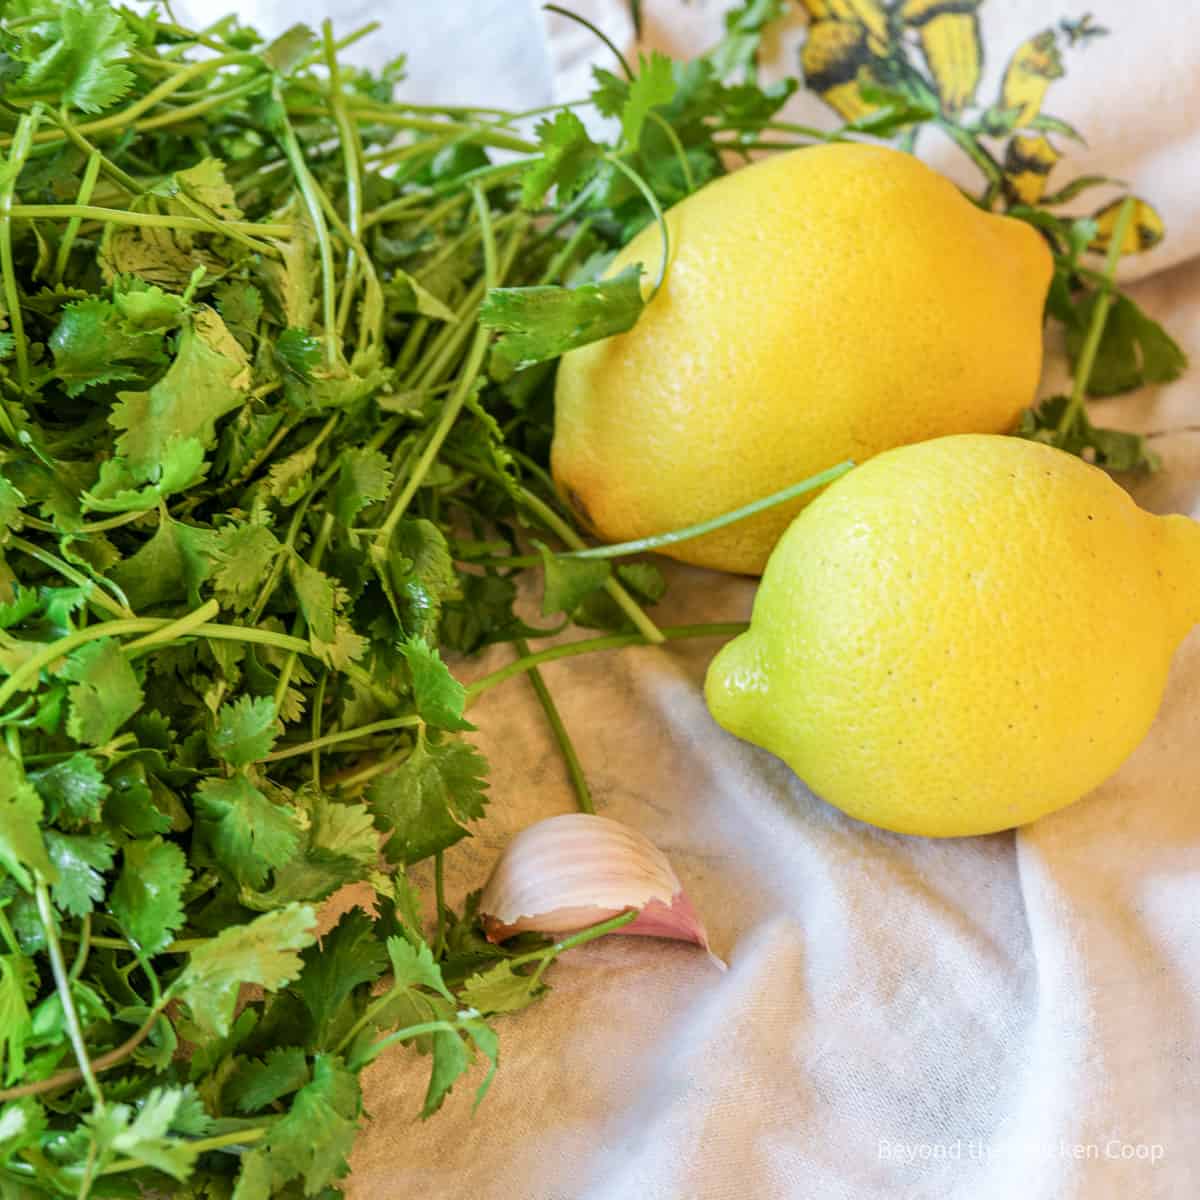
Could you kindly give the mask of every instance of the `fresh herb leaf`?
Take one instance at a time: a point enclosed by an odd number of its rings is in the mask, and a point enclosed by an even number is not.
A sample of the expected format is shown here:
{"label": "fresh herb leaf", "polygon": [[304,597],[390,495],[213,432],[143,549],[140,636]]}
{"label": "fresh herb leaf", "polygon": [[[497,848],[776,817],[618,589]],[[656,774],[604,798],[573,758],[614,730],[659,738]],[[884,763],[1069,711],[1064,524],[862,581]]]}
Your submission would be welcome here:
{"label": "fresh herb leaf", "polygon": [[122,869],[110,896],[110,909],[126,934],[145,954],[156,954],[164,948],[183,924],[183,891],[191,876],[185,856],[179,847],[158,837],[128,842],[122,849]]}
{"label": "fresh herb leaf", "polygon": [[412,678],[414,706],[421,719],[433,726],[449,730],[470,730],[474,728],[463,716],[466,700],[466,689],[450,672],[436,649],[420,638],[413,636],[401,645],[401,651],[407,661]]}
{"label": "fresh herb leaf", "polygon": [[389,861],[408,865],[442,851],[467,836],[466,822],[479,819],[484,813],[487,765],[482,756],[463,740],[450,737],[435,744],[420,737],[407,760],[372,783],[367,800],[379,828],[391,834],[383,848]]}
{"label": "fresh herb leaf", "polygon": [[492,365],[502,373],[523,370],[539,362],[558,357],[573,349],[633,328],[644,306],[640,288],[641,265],[630,265],[608,279],[571,288],[546,286],[490,289],[480,312],[480,324],[501,334],[492,348]]}
{"label": "fresh herb leaf", "polygon": [[197,1026],[209,1034],[224,1036],[228,1033],[239,991],[243,984],[254,984],[271,991],[284,986],[299,974],[301,967],[299,952],[315,941],[316,913],[310,905],[289,904],[246,923],[228,928],[193,951],[175,987],[180,1000],[187,1005]]}

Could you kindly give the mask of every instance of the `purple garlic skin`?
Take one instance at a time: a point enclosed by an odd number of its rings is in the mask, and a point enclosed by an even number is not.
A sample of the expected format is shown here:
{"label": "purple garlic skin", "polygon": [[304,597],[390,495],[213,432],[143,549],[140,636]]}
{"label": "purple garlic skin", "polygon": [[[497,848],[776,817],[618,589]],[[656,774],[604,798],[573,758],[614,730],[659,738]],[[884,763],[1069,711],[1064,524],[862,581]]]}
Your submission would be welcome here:
{"label": "purple garlic skin", "polygon": [[627,911],[637,911],[637,918],[614,932],[686,941],[710,950],[705,928],[665,855],[642,834],[612,819],[574,812],[545,819],[519,832],[501,855],[481,896],[480,913],[488,940],[498,943],[520,932],[532,931],[558,937],[574,933]]}

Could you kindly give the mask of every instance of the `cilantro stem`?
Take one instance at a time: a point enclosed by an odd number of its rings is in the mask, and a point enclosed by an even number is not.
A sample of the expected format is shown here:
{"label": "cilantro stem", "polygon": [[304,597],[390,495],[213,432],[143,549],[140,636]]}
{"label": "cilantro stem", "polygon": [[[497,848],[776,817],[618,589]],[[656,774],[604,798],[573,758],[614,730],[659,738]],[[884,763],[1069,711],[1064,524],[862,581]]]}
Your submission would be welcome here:
{"label": "cilantro stem", "polygon": [[[82,218],[76,216],[69,219],[57,252],[53,279],[56,285],[61,283],[68,263],[70,253],[82,224]],[[89,156],[76,198],[76,203],[82,206],[88,206],[98,177],[102,156],[97,149]]]}
{"label": "cilantro stem", "polygon": [[[228,1147],[251,1144],[265,1138],[270,1131],[265,1127],[251,1127],[219,1135],[187,1142],[188,1149],[198,1154]],[[101,1176],[108,1176],[138,1170],[147,1169],[148,1163],[139,1159],[123,1159],[108,1166],[97,1172]]]}
{"label": "cilantro stem", "polygon": [[[573,528],[548,505],[528,489],[522,488],[519,493],[521,504],[530,510],[543,525],[554,533],[573,550],[586,549],[586,544]],[[663,634],[623,585],[613,576],[604,583],[604,588],[635,626],[643,638],[650,643],[660,643],[663,639]]]}
{"label": "cilantro stem", "polygon": [[1115,277],[1125,238],[1136,209],[1136,200],[1129,195],[1122,204],[1115,221],[1104,266],[1103,281],[1097,291],[1088,330],[1076,364],[1072,389],[1068,403],[1065,407],[1057,429],[1060,438],[1071,429],[1084,405],[1087,387],[1114,297]]}
{"label": "cilantro stem", "polygon": [[[75,217],[110,224],[126,225],[141,228],[146,227],[175,229],[180,231],[210,233],[214,232],[212,221],[192,217],[127,211],[80,204],[15,204],[10,208],[13,219],[70,219]],[[220,231],[256,234],[265,237],[288,238],[295,232],[292,224],[238,221],[221,221]]]}
{"label": "cilantro stem", "polygon": [[[92,134],[109,130],[125,131],[133,120],[173,94],[197,77],[211,74],[225,66],[243,64],[262,66],[261,59],[256,55],[242,52],[229,54],[195,63],[173,75],[139,99],[121,110],[106,117],[76,126],[77,131],[82,134]],[[35,144],[66,139],[54,131],[47,131],[34,137]],[[0,138],[0,147],[10,144],[16,135]],[[173,110],[176,117],[186,114],[184,109]],[[261,78],[252,81],[256,86],[261,82]],[[196,114],[187,111],[188,116]]]}
{"label": "cilantro stem", "polygon": [[[12,247],[12,225],[15,212],[20,206],[14,204],[15,189],[34,137],[41,110],[36,104],[32,112],[21,116],[18,120],[6,166],[6,177],[0,188],[0,271],[3,275],[3,294],[13,338],[19,384],[23,390],[29,386],[29,350],[24,331],[20,294],[17,285]],[[6,433],[15,437],[15,429],[5,407],[2,418]]]}
{"label": "cilantro stem", "polygon": [[177,639],[194,631],[219,613],[219,604],[215,599],[211,599],[198,608],[176,620],[169,621],[157,630],[124,645],[123,649],[125,653],[148,649]]}
{"label": "cilantro stem", "polygon": [[[144,1022],[127,1040],[111,1050],[89,1060],[93,1074],[99,1074],[124,1061],[148,1036],[173,996],[169,987],[158,1004],[153,1007]],[[42,1080],[0,1090],[0,1103],[28,1096],[45,1094],[76,1083],[85,1077],[79,1068],[66,1068]],[[100,945],[111,939],[93,939],[93,944]],[[122,947],[128,948],[127,944],[122,941]]]}
{"label": "cilantro stem", "polygon": [[552,960],[562,953],[578,947],[632,923],[638,915],[637,909],[629,909],[558,941],[547,947],[543,947],[512,958],[507,961],[511,968],[533,961],[544,963]]}
{"label": "cilantro stem", "polygon": [[257,761],[263,764],[301,755],[348,741],[353,741],[371,734],[415,727],[420,724],[420,718],[414,713],[398,717],[385,719],[368,724],[327,734],[302,743],[292,743],[278,750],[273,751]]}
{"label": "cilantro stem", "polygon": [[[374,544],[377,561],[383,562],[394,530],[426,476],[459,414],[481,370],[490,332],[480,325],[476,330],[472,345],[454,391],[446,402],[422,453],[379,530]],[[496,285],[491,282],[497,275],[496,250],[490,222],[490,211],[480,189],[476,187],[471,190],[483,232],[483,240],[487,279],[485,287]]]}
{"label": "cilantro stem", "polygon": [[664,282],[669,263],[670,251],[670,233],[663,211],[656,195],[641,175],[615,154],[605,154],[604,159],[624,174],[642,194],[651,210],[660,232],[662,243],[662,256],[651,293],[651,299],[658,293]]}
{"label": "cilantro stem", "polygon": [[434,872],[436,923],[436,930],[433,951],[434,959],[440,959],[445,951],[445,916],[444,855],[442,851],[438,851],[434,857]]}
{"label": "cilantro stem", "polygon": [[579,14],[553,3],[547,3],[542,6],[545,11],[551,12],[575,22],[591,32],[610,50],[619,63],[627,79],[631,81],[635,78],[629,63],[615,43],[598,27],[591,21]]}
{"label": "cilantro stem", "polygon": [[474,703],[483,692],[518,675],[551,662],[584,654],[669,641],[709,637],[734,637],[749,628],[747,622],[728,622],[669,627],[659,630],[659,639],[655,643],[640,633],[614,634],[560,644],[523,656],[468,685],[466,689],[468,706]]}
{"label": "cilantro stem", "polygon": [[89,600],[111,615],[120,618],[130,618],[135,615],[127,608],[113,599],[101,588],[93,586],[93,581],[53,554],[17,535],[9,534],[8,544],[14,549],[22,552],[42,563],[87,592]]}
{"label": "cilantro stem", "polygon": [[[357,127],[349,121],[333,35],[332,21],[327,19],[323,22],[322,31],[325,61],[329,76],[329,92],[330,107],[341,145],[345,177],[347,224],[350,233],[356,242],[360,237],[362,220],[362,149]],[[342,296],[339,306],[337,327],[340,332],[344,327],[348,314],[358,260],[358,250],[352,245],[347,253]]]}
{"label": "cilantro stem", "polygon": [[852,469],[855,464],[847,460],[777,492],[713,518],[684,528],[627,542],[590,547],[565,552],[557,557],[583,559],[606,559],[652,551],[704,535],[767,510],[831,483]]}
{"label": "cilantro stem", "polygon": [[670,142],[674,151],[681,170],[686,190],[689,194],[697,189],[693,172],[685,150],[676,132],[669,122],[659,113],[652,109],[648,111],[647,116],[659,126]]}
{"label": "cilantro stem", "polygon": [[102,1112],[104,1108],[104,1098],[95,1076],[88,1052],[82,1026],[75,1005],[70,982],[57,934],[57,925],[47,883],[40,873],[35,872],[34,888],[36,907],[46,940],[46,947],[69,1038],[78,1064],[79,1073],[92,1097],[95,1108]]}
{"label": "cilantro stem", "polygon": [[[536,694],[563,758],[577,798],[577,806],[582,813],[595,813],[595,808],[588,784],[575,748],[558,709],[539,669],[534,665],[528,672],[530,682]],[[523,637],[513,640],[519,657],[528,657],[532,653],[528,643]]]}
{"label": "cilantro stem", "polygon": [[314,181],[284,105],[280,81],[276,79],[273,84],[273,98],[277,106],[275,131],[285,155],[289,161],[312,225],[318,249],[322,280],[322,318],[327,366],[336,367],[339,355],[339,342],[336,321],[335,283],[332,248],[323,210]]}

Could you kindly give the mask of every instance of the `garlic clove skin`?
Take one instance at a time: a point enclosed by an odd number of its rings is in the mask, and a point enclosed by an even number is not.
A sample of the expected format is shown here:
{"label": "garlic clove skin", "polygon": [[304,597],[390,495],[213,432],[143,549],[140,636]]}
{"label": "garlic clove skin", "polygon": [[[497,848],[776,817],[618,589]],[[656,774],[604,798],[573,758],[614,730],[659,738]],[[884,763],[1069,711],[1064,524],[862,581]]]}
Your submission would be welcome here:
{"label": "garlic clove skin", "polygon": [[556,936],[574,933],[631,909],[640,915],[615,932],[680,940],[700,945],[721,968],[725,965],[712,955],[704,926],[665,855],[642,834],[614,820],[590,814],[574,813],[551,817],[526,828],[513,838],[497,863],[480,899],[480,913],[487,938],[496,943],[529,930]]}

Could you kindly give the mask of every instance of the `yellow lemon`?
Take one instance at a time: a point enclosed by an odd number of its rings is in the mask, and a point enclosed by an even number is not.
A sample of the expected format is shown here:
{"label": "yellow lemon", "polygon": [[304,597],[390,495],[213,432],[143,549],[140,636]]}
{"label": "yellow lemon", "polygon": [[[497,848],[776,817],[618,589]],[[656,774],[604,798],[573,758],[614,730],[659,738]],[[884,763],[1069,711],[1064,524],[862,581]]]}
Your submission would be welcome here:
{"label": "yellow lemon", "polygon": [[[841,144],[786,153],[744,168],[705,187],[668,212],[672,251],[665,284],[633,330],[566,355],[558,374],[552,466],[558,485],[586,523],[608,541],[624,541],[695,524],[783,488],[844,459],[859,461],[898,445],[952,433],[1009,431],[1034,397],[1042,357],[1042,309],[1052,269],[1050,250],[1031,226],[977,209],[947,180],[910,155],[877,146]],[[759,574],[770,552],[802,501],[665,551],[688,562]],[[618,255],[614,269],[640,260],[652,274],[662,257],[658,231],[651,226]]]}
{"label": "yellow lemon", "polygon": [[710,711],[724,728],[779,755],[822,797],[856,818],[899,832],[939,836],[979,834],[1021,825],[1076,800],[1110,775],[1142,739],[1159,706],[1174,648],[1200,617],[1200,525],[1186,517],[1144,513],[1104,472],[1056,449],[1015,438],[963,434],[893,450],[857,468],[832,485],[794,521],[772,556],[755,600],[751,628],[720,651],[707,672],[706,695]]}

